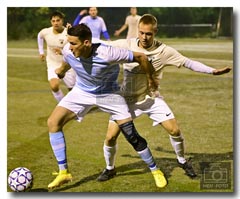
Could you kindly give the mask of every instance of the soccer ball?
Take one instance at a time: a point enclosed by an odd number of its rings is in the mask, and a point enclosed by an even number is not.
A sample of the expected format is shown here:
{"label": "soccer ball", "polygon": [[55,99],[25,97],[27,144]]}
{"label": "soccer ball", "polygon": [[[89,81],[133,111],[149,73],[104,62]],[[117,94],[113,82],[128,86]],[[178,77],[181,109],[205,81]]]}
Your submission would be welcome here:
{"label": "soccer ball", "polygon": [[33,176],[30,170],[24,167],[18,167],[11,171],[8,177],[8,183],[11,189],[15,192],[22,192],[30,190],[33,184]]}

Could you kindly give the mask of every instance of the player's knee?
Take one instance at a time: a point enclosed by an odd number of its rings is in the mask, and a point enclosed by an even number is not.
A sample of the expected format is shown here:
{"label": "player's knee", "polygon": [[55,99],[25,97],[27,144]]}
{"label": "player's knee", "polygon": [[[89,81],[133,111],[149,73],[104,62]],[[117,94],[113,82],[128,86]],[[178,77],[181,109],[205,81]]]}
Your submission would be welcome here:
{"label": "player's knee", "polygon": [[119,126],[122,131],[122,132],[127,140],[133,147],[136,151],[140,151],[144,150],[147,146],[147,141],[142,137],[138,134],[134,126],[133,122],[128,122]]}
{"label": "player's knee", "polygon": [[48,125],[49,132],[56,132],[60,130],[61,128],[61,127],[57,121],[55,120],[50,116],[47,121],[47,125]]}
{"label": "player's knee", "polygon": [[147,142],[143,137],[139,136],[137,136],[138,138],[137,137],[138,141],[136,144],[133,144],[134,149],[137,151],[142,151],[147,148]]}
{"label": "player's knee", "polygon": [[172,128],[168,130],[168,133],[172,136],[180,136],[181,132],[178,126],[173,126]]}
{"label": "player's knee", "polygon": [[47,121],[48,128],[51,128],[54,124],[54,122],[52,118],[50,116]]}
{"label": "player's knee", "polygon": [[51,90],[54,92],[58,92],[59,90],[59,86],[57,85],[51,85]]}
{"label": "player's knee", "polygon": [[51,80],[50,83],[50,87],[53,92],[58,92],[59,90],[59,84],[58,80],[54,81],[55,80]]}
{"label": "player's knee", "polygon": [[105,144],[108,146],[115,146],[117,142],[118,135],[108,135],[108,133],[105,139]]}

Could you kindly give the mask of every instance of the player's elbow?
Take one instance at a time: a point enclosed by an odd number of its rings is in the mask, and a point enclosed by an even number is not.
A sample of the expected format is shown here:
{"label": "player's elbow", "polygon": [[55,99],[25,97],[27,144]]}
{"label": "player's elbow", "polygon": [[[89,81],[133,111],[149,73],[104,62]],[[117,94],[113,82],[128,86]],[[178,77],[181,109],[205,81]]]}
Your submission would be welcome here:
{"label": "player's elbow", "polygon": [[133,54],[134,60],[132,61],[137,62],[140,64],[145,62],[149,60],[148,59],[147,56],[143,53],[137,52],[133,52]]}

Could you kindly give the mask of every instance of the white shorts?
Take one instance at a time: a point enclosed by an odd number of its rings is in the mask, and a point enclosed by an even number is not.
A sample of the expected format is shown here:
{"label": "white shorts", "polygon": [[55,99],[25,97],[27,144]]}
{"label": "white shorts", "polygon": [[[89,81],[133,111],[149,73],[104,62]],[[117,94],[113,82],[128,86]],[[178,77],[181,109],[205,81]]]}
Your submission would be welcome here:
{"label": "white shorts", "polygon": [[126,119],[131,117],[129,110],[124,98],[119,94],[99,94],[97,95],[85,92],[75,86],[59,103],[58,106],[61,106],[75,113],[77,117],[77,120],[80,122],[93,106],[96,106],[103,111],[109,113],[113,119],[114,120],[121,120]]}
{"label": "white shorts", "polygon": [[154,99],[150,98],[146,98],[146,101],[142,103],[138,104],[137,103],[133,104],[129,104],[129,109],[133,119],[140,116],[142,114],[146,114],[150,117],[149,118],[153,120],[153,126],[155,126],[160,123],[167,120],[175,118],[173,113],[169,107],[163,99],[163,97],[159,96],[161,97],[157,97]]}
{"label": "white shorts", "polygon": [[[62,79],[67,87],[68,88],[73,88],[74,84],[75,86],[76,78],[76,74],[75,72],[72,68],[68,70],[65,75],[63,79]],[[55,74],[55,69],[57,68],[49,68],[47,69],[48,77],[48,81],[49,81],[54,78],[55,78],[59,79],[56,73]]]}

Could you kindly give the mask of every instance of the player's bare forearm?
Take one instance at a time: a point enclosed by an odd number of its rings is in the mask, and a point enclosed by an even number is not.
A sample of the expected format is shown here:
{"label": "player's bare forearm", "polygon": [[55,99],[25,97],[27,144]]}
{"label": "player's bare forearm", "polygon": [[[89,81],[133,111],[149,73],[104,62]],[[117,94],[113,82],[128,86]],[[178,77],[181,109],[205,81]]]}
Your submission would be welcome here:
{"label": "player's bare forearm", "polygon": [[62,62],[62,65],[58,68],[55,70],[55,72],[58,76],[61,80],[63,77],[64,77],[66,72],[71,68],[69,64],[65,62]]}
{"label": "player's bare forearm", "polygon": [[139,64],[145,72],[147,77],[150,91],[154,92],[155,91],[157,90],[158,86],[158,84],[153,77],[154,72],[155,72],[154,68],[150,62],[149,61],[146,55],[142,53],[134,52],[133,51],[134,57],[134,61],[138,62]]}
{"label": "player's bare forearm", "polygon": [[229,72],[233,69],[232,68],[227,66],[227,67],[222,68],[218,69],[216,69],[213,71],[213,75],[221,75]]}

